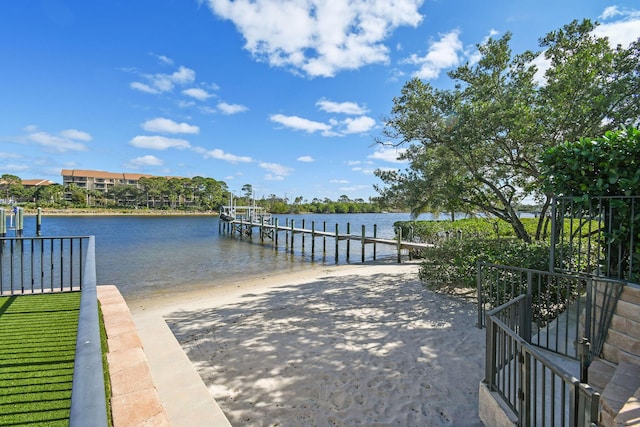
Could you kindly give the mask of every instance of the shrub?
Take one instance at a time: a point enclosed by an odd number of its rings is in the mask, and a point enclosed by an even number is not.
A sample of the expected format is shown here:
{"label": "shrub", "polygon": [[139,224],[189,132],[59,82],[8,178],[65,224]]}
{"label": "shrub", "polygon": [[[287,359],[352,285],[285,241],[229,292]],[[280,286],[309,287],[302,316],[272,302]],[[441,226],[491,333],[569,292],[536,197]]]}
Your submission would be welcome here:
{"label": "shrub", "polygon": [[477,262],[482,261],[490,263],[508,265],[541,270],[547,270],[549,259],[549,244],[544,242],[528,243],[514,238],[504,239],[476,238],[453,239],[445,241],[434,247],[424,251],[425,260],[419,268],[419,277],[427,286],[437,289],[449,289],[457,287],[472,288],[476,286],[476,280]]}

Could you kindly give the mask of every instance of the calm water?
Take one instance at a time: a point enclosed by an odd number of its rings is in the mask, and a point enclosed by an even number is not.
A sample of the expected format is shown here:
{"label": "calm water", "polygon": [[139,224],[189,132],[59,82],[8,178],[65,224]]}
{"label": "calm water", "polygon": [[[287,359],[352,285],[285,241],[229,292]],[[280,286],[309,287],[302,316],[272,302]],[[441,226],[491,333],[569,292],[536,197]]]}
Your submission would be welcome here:
{"label": "calm water", "polygon": [[[325,255],[322,250],[322,238],[316,238],[315,255],[311,254],[311,238],[307,235],[303,251],[301,234],[296,235],[293,250],[285,246],[285,234],[281,231],[277,248],[271,240],[261,244],[257,231],[251,239],[219,233],[218,216],[42,216],[42,236],[94,235],[96,239],[97,284],[115,284],[126,298],[139,298],[151,294],[204,286],[218,285],[268,273],[292,271],[307,268],[313,263],[336,264],[334,239],[327,238]],[[314,220],[316,230],[322,230],[325,220],[327,231],[334,232],[337,222],[341,233],[345,233],[350,222],[352,234],[360,234],[362,225],[366,226],[366,235],[371,236],[376,223],[378,237],[393,238],[393,222],[409,219],[409,214],[378,214],[312,215],[278,215],[280,225],[284,225],[287,219],[295,221],[295,226],[309,228]],[[359,263],[361,259],[361,246],[359,242],[350,242],[350,260],[346,259],[346,242],[341,240],[338,263]],[[395,249],[389,246],[377,245],[377,259],[395,257]],[[25,236],[35,236],[35,217],[25,217]],[[365,260],[372,260],[373,245],[366,245]],[[427,215],[422,219],[432,219]]]}

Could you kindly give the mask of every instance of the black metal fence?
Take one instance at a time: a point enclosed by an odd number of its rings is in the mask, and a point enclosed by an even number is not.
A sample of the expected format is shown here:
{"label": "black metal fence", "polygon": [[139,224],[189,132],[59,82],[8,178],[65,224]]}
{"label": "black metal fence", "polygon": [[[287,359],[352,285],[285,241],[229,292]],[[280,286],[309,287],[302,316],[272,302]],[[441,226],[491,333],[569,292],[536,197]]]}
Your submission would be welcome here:
{"label": "black metal fence", "polygon": [[85,236],[75,236],[73,237],[28,237],[0,238],[0,295],[14,295],[18,294],[81,290],[86,270],[85,266],[89,237]]}
{"label": "black metal fence", "polygon": [[640,196],[610,196],[608,197],[564,197],[555,199],[552,210],[552,235],[550,265],[550,270],[559,268],[563,271],[622,280],[640,284]]}
{"label": "black metal fence", "polygon": [[95,240],[93,236],[74,237],[31,237],[0,238],[0,296],[55,292],[82,291],[76,345],[71,402],[70,427],[88,426],[107,427],[107,416],[98,312],[96,285]]}
{"label": "black metal fence", "polygon": [[543,271],[480,262],[477,267],[478,323],[479,328],[485,326],[486,312],[502,305],[522,295],[528,298],[527,310],[520,315],[520,320],[526,322],[519,336],[535,346],[578,360],[577,342],[586,337],[591,343],[590,357],[597,356],[601,353],[616,303],[625,283],[620,280]]}
{"label": "black metal fence", "polygon": [[521,426],[591,426],[598,422],[600,395],[587,384],[583,383],[548,359],[545,355],[529,343],[521,336],[529,334],[527,314],[530,297],[523,294],[486,313],[486,363],[485,382],[490,390],[497,393],[516,415]]}

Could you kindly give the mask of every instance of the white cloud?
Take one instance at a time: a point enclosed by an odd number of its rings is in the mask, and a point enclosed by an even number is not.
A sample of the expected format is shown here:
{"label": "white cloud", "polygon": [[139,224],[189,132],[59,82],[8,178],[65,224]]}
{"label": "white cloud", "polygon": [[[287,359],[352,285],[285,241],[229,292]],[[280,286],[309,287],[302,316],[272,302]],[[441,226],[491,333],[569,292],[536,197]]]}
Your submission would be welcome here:
{"label": "white cloud", "polygon": [[302,162],[311,163],[309,162],[314,162],[315,160],[312,156],[308,156],[308,155],[306,156],[302,156],[297,158],[296,160]]}
{"label": "white cloud", "polygon": [[141,125],[144,130],[151,132],[155,132],[169,134],[176,134],[180,133],[187,134],[199,134],[199,127],[194,125],[190,125],[184,122],[178,123],[170,119],[164,118],[154,118],[156,119],[148,120]]}
{"label": "white cloud", "polygon": [[0,152],[0,159],[18,159],[22,158],[22,155],[14,153]]}
{"label": "white cloud", "polygon": [[92,140],[92,136],[86,132],[80,131],[76,129],[68,129],[60,132],[60,134],[62,137],[74,140],[78,140],[87,142]]}
{"label": "white cloud", "polygon": [[268,180],[282,180],[293,172],[293,169],[276,163],[260,162],[259,166],[264,169],[268,172],[263,179]]}
{"label": "white cloud", "polygon": [[167,65],[173,65],[173,60],[167,56],[150,53],[150,55],[156,58],[160,62]]}
{"label": "white cloud", "polygon": [[157,94],[161,93],[161,91],[141,82],[133,82],[129,84],[131,88],[139,91],[151,94]]}
{"label": "white cloud", "polygon": [[594,29],[594,34],[599,37],[607,37],[611,46],[614,47],[621,44],[625,49],[640,36],[640,10],[619,9],[615,6],[606,8],[601,17],[604,19],[621,17],[616,21],[603,23]]}
{"label": "white cloud", "polygon": [[406,160],[398,160],[398,156],[399,156],[407,150],[403,148],[382,148],[377,150],[372,154],[368,156],[368,158],[389,162],[398,163],[402,163]]}
{"label": "white cloud", "polygon": [[248,107],[242,105],[236,104],[229,104],[225,102],[221,102],[217,104],[217,108],[224,114],[230,115],[235,114],[249,110],[248,109]]}
{"label": "white cloud", "polygon": [[146,83],[136,82],[132,82],[129,86],[133,89],[152,94],[157,94],[172,91],[175,85],[184,85],[192,83],[195,79],[195,71],[192,70],[181,65],[178,70],[171,74],[146,74],[142,76],[146,81]]}
{"label": "white cloud", "polygon": [[253,162],[253,158],[246,156],[239,156],[227,153],[220,149],[207,150],[201,147],[193,147],[193,151],[203,155],[205,159],[211,158],[215,159],[222,160],[232,163],[236,163],[240,162],[245,163]]}
{"label": "white cloud", "polygon": [[46,132],[36,131],[35,127],[29,127],[33,131],[27,135],[27,139],[45,148],[45,150],[55,152],[62,153],[70,151],[86,151],[87,147],[77,140],[86,141],[91,140],[91,136],[87,133],[75,130],[68,130],[60,132],[60,136],[52,135]]}
{"label": "white cloud", "polygon": [[5,165],[1,165],[2,170],[9,172],[22,172],[26,171],[30,169],[28,165],[7,164],[3,164]]}
{"label": "white cloud", "polygon": [[152,155],[146,155],[139,157],[135,158],[129,161],[125,166],[129,168],[136,169],[141,167],[150,166],[162,166],[164,161]]}
{"label": "white cloud", "polygon": [[604,10],[600,17],[602,19],[607,19],[615,17],[623,14],[623,12],[619,10],[620,9],[616,6],[609,6]]}
{"label": "white cloud", "polygon": [[200,88],[190,88],[182,91],[183,94],[199,100],[204,101],[213,96],[215,96]]}
{"label": "white cloud", "polygon": [[331,113],[339,113],[353,115],[360,115],[366,113],[368,110],[365,108],[360,106],[356,103],[352,102],[343,102],[339,103],[331,101],[325,99],[322,99],[316,102],[316,104],[320,109],[320,110]]}
{"label": "white cloud", "polygon": [[351,182],[345,179],[332,179],[331,181],[330,179],[330,183],[339,184],[347,184]]}
{"label": "white cloud", "polygon": [[301,130],[305,131],[309,133],[319,132],[328,132],[331,130],[331,126],[327,124],[302,118],[297,116],[287,116],[280,114],[275,114],[270,116],[270,120],[296,130]]}
{"label": "white cloud", "polygon": [[139,135],[130,140],[129,144],[135,147],[156,150],[165,150],[169,148],[174,148],[181,149],[190,148],[189,142],[183,139],[170,138],[162,136],[145,136]]}
{"label": "white cloud", "polygon": [[421,66],[414,75],[422,79],[437,79],[442,70],[456,66],[461,62],[460,54],[464,48],[459,38],[460,30],[454,30],[441,36],[440,40],[431,42],[428,53],[423,57],[413,54],[402,62]]}
{"label": "white cloud", "polygon": [[372,129],[376,124],[375,120],[367,116],[362,116],[354,119],[349,118],[344,120],[345,129],[344,129],[343,133],[348,134],[361,133],[366,132]]}
{"label": "white cloud", "polygon": [[265,61],[274,66],[291,68],[312,77],[321,76],[330,77],[343,70],[356,69],[369,64],[387,62],[389,49],[382,43],[399,26],[417,26],[423,18],[418,10],[424,0],[371,0],[367,1],[285,0],[240,1],[224,0],[206,0],[213,13],[234,23],[245,39],[245,48],[259,60]]}

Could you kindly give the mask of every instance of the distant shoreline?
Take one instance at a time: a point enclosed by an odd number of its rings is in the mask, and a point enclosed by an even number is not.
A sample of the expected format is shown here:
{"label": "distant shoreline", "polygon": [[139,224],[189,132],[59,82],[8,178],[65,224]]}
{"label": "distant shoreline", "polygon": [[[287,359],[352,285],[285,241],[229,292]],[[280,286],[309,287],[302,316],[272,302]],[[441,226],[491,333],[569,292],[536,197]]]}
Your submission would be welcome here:
{"label": "distant shoreline", "polygon": [[[45,216],[214,216],[219,214],[215,211],[199,211],[195,212],[176,210],[152,210],[142,209],[138,210],[98,209],[82,209],[78,208],[68,209],[52,209],[42,208],[42,215]],[[25,209],[25,215],[37,215],[37,209]]]}

